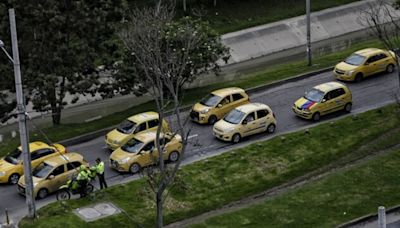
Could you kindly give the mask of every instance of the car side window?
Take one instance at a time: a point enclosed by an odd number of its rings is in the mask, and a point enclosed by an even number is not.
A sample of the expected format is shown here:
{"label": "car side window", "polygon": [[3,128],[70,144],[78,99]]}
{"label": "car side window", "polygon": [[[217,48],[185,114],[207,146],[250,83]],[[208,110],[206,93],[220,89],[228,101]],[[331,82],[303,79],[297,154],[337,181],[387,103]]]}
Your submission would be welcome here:
{"label": "car side window", "polygon": [[50,174],[51,175],[52,175],[56,176],[61,174],[64,173],[64,165],[61,165],[59,166],[53,170]]}
{"label": "car side window", "polygon": [[31,160],[35,160],[39,158],[39,156],[38,151],[35,151],[31,153]]}
{"label": "car side window", "polygon": [[54,150],[53,150],[49,148],[43,148],[45,149],[40,149],[36,151],[31,154],[31,160],[35,160],[54,153]]}
{"label": "car side window", "polygon": [[324,98],[326,101],[330,100],[334,98],[334,92],[333,91],[329,91],[329,92],[325,94]]}
{"label": "car side window", "polygon": [[341,96],[345,94],[345,92],[343,88],[340,88],[335,90],[336,96],[337,97]]}
{"label": "car side window", "polygon": [[245,119],[248,123],[254,121],[255,119],[255,113],[253,112],[249,114],[248,114]]}
{"label": "car side window", "polygon": [[369,64],[374,62],[378,60],[379,56],[378,58],[378,55],[373,55],[375,56],[372,56],[365,62]]}
{"label": "car side window", "polygon": [[159,123],[159,120],[157,119],[152,120],[148,121],[148,128],[150,128],[157,127]]}
{"label": "car side window", "polygon": [[154,141],[151,142],[147,144],[147,145],[143,147],[143,151],[150,151],[154,150],[155,146],[155,145]]}
{"label": "car side window", "polygon": [[223,98],[220,103],[221,105],[225,105],[229,103],[230,103],[230,97],[228,96],[224,98]]}
{"label": "car side window", "polygon": [[239,93],[234,94],[232,95],[233,101],[236,101],[245,98]]}
{"label": "car side window", "polygon": [[146,122],[145,122],[141,124],[135,129],[135,133],[140,132],[146,130]]}
{"label": "car side window", "polygon": [[268,110],[258,110],[257,113],[257,119],[263,118],[264,117],[268,115],[269,114]]}
{"label": "car side window", "polygon": [[68,171],[76,169],[80,167],[81,165],[81,163],[76,161],[76,162],[67,163],[67,169]]}
{"label": "car side window", "polygon": [[388,57],[386,54],[382,53],[379,55],[379,60],[384,59]]}

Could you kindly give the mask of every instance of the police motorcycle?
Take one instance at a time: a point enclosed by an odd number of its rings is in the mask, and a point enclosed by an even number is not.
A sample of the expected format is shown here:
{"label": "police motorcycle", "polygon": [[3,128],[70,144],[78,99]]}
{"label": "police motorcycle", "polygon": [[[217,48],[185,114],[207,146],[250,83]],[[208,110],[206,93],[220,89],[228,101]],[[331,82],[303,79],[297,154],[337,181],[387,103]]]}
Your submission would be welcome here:
{"label": "police motorcycle", "polygon": [[[77,180],[77,175],[71,178],[73,179],[68,180],[66,184],[61,186],[58,191],[56,195],[57,201],[61,201],[68,200],[70,199],[72,195],[81,194],[81,188],[79,182],[79,180]],[[94,191],[94,187],[90,182],[96,177],[97,173],[95,168],[91,167],[90,169],[87,169],[88,177],[87,183],[84,190],[84,195],[88,195]]]}

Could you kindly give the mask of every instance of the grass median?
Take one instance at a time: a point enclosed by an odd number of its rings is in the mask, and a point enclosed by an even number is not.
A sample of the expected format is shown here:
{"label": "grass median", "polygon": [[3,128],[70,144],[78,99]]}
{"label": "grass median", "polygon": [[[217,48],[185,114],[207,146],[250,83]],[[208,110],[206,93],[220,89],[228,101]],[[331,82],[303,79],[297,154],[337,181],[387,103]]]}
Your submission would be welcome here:
{"label": "grass median", "polygon": [[[383,47],[377,40],[373,40],[355,44],[345,50],[322,56],[316,56],[313,61],[315,64],[311,67],[307,65],[306,61],[297,61],[280,65],[268,66],[263,70],[249,75],[240,79],[214,84],[208,86],[191,89],[184,92],[184,99],[183,104],[186,105],[190,104],[204,96],[211,91],[220,88],[231,86],[237,86],[245,89],[270,83],[305,73],[332,66],[343,59],[354,51],[367,47]],[[88,133],[118,124],[124,119],[134,114],[155,109],[155,105],[152,101],[143,104],[135,106],[124,111],[115,113],[100,119],[87,123],[65,124],[48,128],[42,130],[52,142],[55,142]],[[20,144],[18,139],[6,139],[0,145],[0,158]],[[30,129],[30,141],[38,140],[46,141],[43,135],[35,129]]]}
{"label": "grass median", "polygon": [[[377,148],[384,149],[397,144],[400,140],[400,110],[399,105],[391,105],[386,107],[317,126],[305,131],[296,132],[277,137],[267,141],[255,143],[251,145],[225,153],[221,155],[188,165],[182,168],[173,187],[168,190],[169,196],[165,204],[165,217],[166,223],[177,221],[219,208],[229,203],[291,181],[314,171],[316,176],[319,170],[329,170],[346,162],[361,158],[375,152]],[[154,225],[154,219],[155,205],[144,179],[113,187],[104,191],[96,193],[92,199],[70,200],[66,204],[54,203],[39,210],[39,219],[32,221],[25,219],[20,223],[20,227],[30,227],[61,226],[68,227],[82,226],[93,227],[107,227],[116,225],[133,226],[140,224],[146,227]],[[72,213],[72,209],[97,202],[112,201],[132,217],[129,218],[122,214],[86,224]]]}

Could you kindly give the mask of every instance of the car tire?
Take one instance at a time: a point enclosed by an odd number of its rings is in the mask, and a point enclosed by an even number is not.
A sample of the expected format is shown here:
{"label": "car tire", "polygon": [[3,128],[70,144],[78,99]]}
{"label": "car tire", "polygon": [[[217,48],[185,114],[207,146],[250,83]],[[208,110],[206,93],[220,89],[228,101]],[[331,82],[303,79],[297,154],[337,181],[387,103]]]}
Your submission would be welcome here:
{"label": "car tire", "polygon": [[180,154],[176,151],[172,151],[169,155],[169,156],[168,158],[170,162],[175,162],[179,160]]}
{"label": "car tire", "polygon": [[393,64],[389,64],[388,66],[387,64],[386,71],[387,73],[391,73],[394,72],[394,65]]}
{"label": "car tire", "polygon": [[317,112],[313,114],[312,119],[314,121],[319,121],[320,119],[320,114],[321,113]]}
{"label": "car tire", "polygon": [[57,201],[61,201],[68,200],[72,197],[71,196],[70,192],[66,189],[61,189],[63,190],[59,190],[56,195],[56,197]]}
{"label": "car tire", "polygon": [[130,167],[129,169],[130,173],[134,174],[139,172],[141,168],[139,164],[137,163],[133,163]]}
{"label": "car tire", "polygon": [[19,174],[15,173],[11,175],[10,174],[9,180],[9,184],[13,184],[14,185],[18,183],[20,176]]}
{"label": "car tire", "polygon": [[42,188],[38,191],[37,196],[38,199],[43,199],[47,197],[48,193],[49,193],[47,189],[43,188]]}
{"label": "car tire", "polygon": [[240,142],[241,138],[240,134],[238,133],[234,134],[232,137],[232,141],[233,143],[237,143]]}
{"label": "car tire", "polygon": [[350,113],[352,108],[352,103],[347,103],[344,108],[345,112]]}
{"label": "car tire", "polygon": [[354,81],[357,82],[357,83],[362,81],[363,79],[363,74],[361,73],[357,73],[355,77]]}
{"label": "car tire", "polygon": [[274,124],[270,124],[269,126],[268,124],[267,131],[269,134],[270,134],[274,133],[276,129],[276,125]]}
{"label": "car tire", "polygon": [[208,123],[211,125],[215,124],[216,120],[217,122],[217,117],[215,115],[211,115],[208,120]]}

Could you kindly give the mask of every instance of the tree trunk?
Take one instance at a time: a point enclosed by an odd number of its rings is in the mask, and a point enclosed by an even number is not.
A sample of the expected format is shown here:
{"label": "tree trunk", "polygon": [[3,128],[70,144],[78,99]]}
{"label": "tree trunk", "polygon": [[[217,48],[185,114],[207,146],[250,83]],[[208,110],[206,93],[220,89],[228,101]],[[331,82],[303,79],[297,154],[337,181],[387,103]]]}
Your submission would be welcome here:
{"label": "tree trunk", "polygon": [[186,0],[183,0],[183,9],[185,13],[187,9],[186,4]]}
{"label": "tree trunk", "polygon": [[156,227],[158,228],[162,228],[163,226],[163,201],[162,196],[163,190],[159,190],[156,195],[157,214],[157,222]]}

